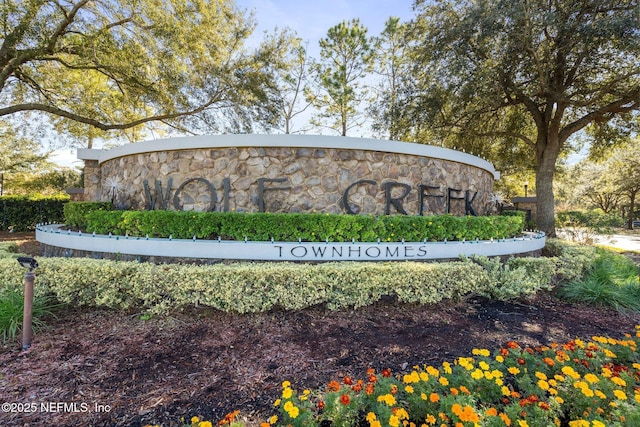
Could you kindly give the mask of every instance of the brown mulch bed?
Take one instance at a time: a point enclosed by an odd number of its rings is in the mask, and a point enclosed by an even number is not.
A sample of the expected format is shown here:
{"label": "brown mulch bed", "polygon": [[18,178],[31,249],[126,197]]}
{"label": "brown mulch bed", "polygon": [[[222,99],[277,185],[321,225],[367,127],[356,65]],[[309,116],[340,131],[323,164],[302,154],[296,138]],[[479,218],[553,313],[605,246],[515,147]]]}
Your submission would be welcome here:
{"label": "brown mulch bed", "polygon": [[[362,379],[367,368],[390,368],[397,373],[421,363],[437,364],[469,353],[473,347],[495,348],[512,339],[530,346],[553,342],[564,342],[576,337],[590,338],[593,334],[620,337],[640,323],[640,315],[625,316],[609,310],[564,303],[549,295],[541,295],[526,302],[504,303],[475,298],[463,302],[424,306],[402,305],[392,301],[384,301],[359,310],[332,312],[320,307],[297,311],[247,315],[227,314],[207,309],[194,309],[168,317],[142,320],[139,313],[124,313],[105,310],[68,308],[60,312],[57,319],[49,319],[48,328],[35,336],[31,350],[21,351],[17,342],[0,347],[0,403],[35,404],[37,411],[29,413],[0,413],[0,426],[139,426],[151,423],[167,426],[180,425],[180,418],[196,416],[216,422],[227,413],[239,408],[244,420],[254,426],[272,414],[272,403],[280,394],[282,381],[289,380],[296,389],[321,387],[346,375]],[[42,405],[59,412],[43,412]]]}

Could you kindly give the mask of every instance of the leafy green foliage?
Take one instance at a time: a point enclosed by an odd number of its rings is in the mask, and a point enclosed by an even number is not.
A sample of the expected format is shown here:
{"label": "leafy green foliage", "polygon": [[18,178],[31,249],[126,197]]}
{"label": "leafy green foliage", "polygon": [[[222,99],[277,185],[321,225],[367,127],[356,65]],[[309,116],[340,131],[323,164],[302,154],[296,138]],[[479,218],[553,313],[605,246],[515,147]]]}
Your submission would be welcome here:
{"label": "leafy green foliage", "polygon": [[64,222],[63,209],[64,204],[69,200],[69,195],[61,195],[59,196],[4,196],[0,197],[0,229],[11,229],[14,231],[22,231],[33,230],[38,223],[50,222],[53,223],[60,223]]}
{"label": "leafy green foliage", "polygon": [[[507,155],[521,171],[535,169],[539,227],[550,235],[555,234],[553,184],[557,161],[572,148],[572,136],[589,126],[599,129],[606,127],[638,126],[634,117],[640,109],[640,69],[638,65],[640,17],[637,12],[637,3],[631,0],[598,2],[562,0],[552,2],[475,1],[469,0],[416,1],[416,18],[411,24],[410,33],[415,44],[412,54],[415,69],[413,85],[408,87],[402,124],[411,127],[406,133],[415,135],[415,139],[426,141],[421,134],[423,123],[431,123],[430,128],[445,145],[461,147],[492,159],[496,163]],[[594,146],[609,143],[611,132],[592,132]]]}
{"label": "leafy green foliage", "polygon": [[67,226],[80,228],[85,230],[87,226],[87,216],[90,212],[104,210],[112,210],[112,204],[108,202],[72,202],[70,203],[66,203],[63,208],[64,222]]}
{"label": "leafy green foliage", "polygon": [[611,307],[622,312],[640,312],[640,269],[630,260],[624,256],[598,249],[598,255],[589,274],[582,279],[573,281],[559,288],[560,295],[570,301],[586,303],[593,305]]}
{"label": "leafy green foliage", "polygon": [[543,289],[552,290],[552,280],[556,272],[556,260],[552,258],[511,258],[504,262],[497,258],[489,258],[482,256],[475,256],[470,259],[480,265],[489,272],[491,282],[486,288],[483,294],[493,299],[502,300],[509,300],[519,298],[523,296],[532,295]]}
{"label": "leafy green foliage", "polygon": [[312,104],[321,110],[314,124],[322,126],[326,119],[328,123],[327,127],[336,131],[342,136],[346,136],[349,129],[362,124],[362,114],[358,109],[359,104],[366,100],[366,89],[363,85],[363,79],[369,69],[373,56],[370,39],[367,34],[367,28],[362,25],[358,19],[344,21],[328,30],[327,37],[320,40],[320,62],[314,65],[320,91],[319,95],[313,94],[310,98]]}
{"label": "leafy green foliage", "polygon": [[[107,3],[86,1],[72,2],[7,0],[0,11],[0,19],[7,24],[3,36],[4,55],[0,58],[0,90],[4,100],[11,100],[0,108],[0,117],[33,111],[48,114],[57,130],[82,139],[111,136],[97,131],[132,129],[154,120],[181,128],[188,124],[193,132],[199,127],[221,130],[226,126],[234,130],[250,130],[254,122],[269,123],[273,118],[273,70],[279,67],[286,38],[276,37],[252,50],[244,46],[256,26],[252,18],[230,0],[111,1]],[[182,119],[199,113],[199,122],[186,123]],[[126,135],[134,140],[140,139],[140,128]]]}
{"label": "leafy green foliage", "polygon": [[[0,291],[0,333],[3,342],[13,341],[22,326],[24,305],[24,299],[23,292],[13,286],[8,286]],[[34,298],[32,309],[32,326],[35,331],[41,330],[45,325],[44,317],[54,315],[54,310],[59,306],[52,302],[51,298],[40,295]]]}
{"label": "leafy green foliage", "polygon": [[218,238],[236,240],[268,241],[272,238],[277,241],[301,241],[320,242],[324,241],[339,242],[350,241],[371,242],[379,240],[387,242],[414,241],[473,240],[478,239],[485,240],[511,237],[523,231],[523,219],[518,216],[459,217],[447,215],[426,217],[420,216],[381,216],[357,215],[277,213],[193,212],[163,211],[92,211],[87,214],[86,231],[102,234],[159,237],[169,237],[187,239],[192,237],[213,239]]}
{"label": "leafy green foliage", "polygon": [[[438,263],[405,262],[365,263],[352,262],[311,264],[283,263],[239,263],[204,266],[171,264],[167,265],[87,259],[44,258],[40,260],[37,281],[41,295],[53,294],[59,301],[79,305],[125,309],[147,309],[156,314],[194,305],[202,305],[228,312],[261,312],[276,308],[294,310],[321,304],[332,310],[366,306],[378,301],[384,296],[392,296],[405,303],[431,304],[446,299],[457,300],[472,294],[487,295],[494,286],[508,289],[510,299],[529,294],[548,285],[553,261],[525,258],[508,261],[508,266],[499,268],[499,259],[492,268],[468,260]],[[22,272],[16,261],[0,259],[0,286],[13,282]],[[529,277],[521,285],[519,295],[516,280],[525,274]],[[516,276],[504,273],[508,271],[524,272]],[[507,292],[498,290],[494,294],[501,295]]]}

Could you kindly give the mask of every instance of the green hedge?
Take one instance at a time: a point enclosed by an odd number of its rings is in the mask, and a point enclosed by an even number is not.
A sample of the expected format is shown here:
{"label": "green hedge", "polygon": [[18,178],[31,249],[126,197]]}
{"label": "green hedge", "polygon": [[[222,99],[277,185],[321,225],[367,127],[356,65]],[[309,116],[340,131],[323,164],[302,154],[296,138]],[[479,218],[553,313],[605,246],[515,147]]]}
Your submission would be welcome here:
{"label": "green hedge", "polygon": [[109,202],[72,202],[64,204],[64,223],[68,226],[83,229],[87,229],[87,216],[90,212],[97,211],[103,211],[112,210],[112,204]]}
{"label": "green hedge", "polygon": [[294,213],[277,214],[271,213],[198,212],[158,211],[110,211],[93,209],[86,216],[86,231],[101,234],[159,237],[169,237],[185,239],[194,237],[208,239],[220,238],[234,240],[268,241],[272,238],[277,241],[298,241],[321,242],[327,240],[334,242],[354,241],[371,242],[378,240],[393,242],[405,241],[484,240],[506,238],[520,234],[523,229],[523,219],[518,216],[459,217],[448,215],[424,217],[420,216],[383,216]]}
{"label": "green hedge", "polygon": [[0,196],[0,230],[12,229],[14,231],[26,231],[33,230],[38,223],[60,223],[64,222],[63,207],[69,200],[69,195],[62,195],[58,196]]}
{"label": "green hedge", "polygon": [[561,211],[556,213],[556,223],[559,228],[582,227],[591,229],[595,232],[609,233],[615,228],[623,227],[625,224],[625,219],[620,216],[617,212],[608,214],[599,209],[592,210],[579,210]]}
{"label": "green hedge", "polygon": [[[355,308],[371,304],[386,296],[396,297],[400,302],[427,304],[447,299],[458,299],[468,295],[479,295],[502,300],[507,300],[534,294],[569,279],[563,273],[568,267],[575,267],[567,257],[575,256],[576,250],[571,248],[559,257],[512,258],[503,263],[497,258],[476,257],[454,262],[432,263],[409,262],[367,263],[350,262],[313,264],[283,263],[239,263],[204,266],[171,264],[167,265],[75,258],[42,258],[37,273],[36,286],[38,295],[53,295],[61,302],[84,306],[106,307],[116,309],[141,309],[161,313],[190,306],[203,305],[227,312],[262,312],[275,308],[296,310],[324,303],[330,309]],[[14,259],[0,259],[0,286],[20,286],[24,270]],[[556,249],[564,244],[553,242]]]}

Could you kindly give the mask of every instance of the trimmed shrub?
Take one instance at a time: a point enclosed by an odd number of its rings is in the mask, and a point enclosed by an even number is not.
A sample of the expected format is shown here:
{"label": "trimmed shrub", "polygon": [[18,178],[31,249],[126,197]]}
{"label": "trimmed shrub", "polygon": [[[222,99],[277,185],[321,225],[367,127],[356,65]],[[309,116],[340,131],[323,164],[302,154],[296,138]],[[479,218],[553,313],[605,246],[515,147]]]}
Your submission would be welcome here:
{"label": "trimmed shrub", "polygon": [[64,223],[63,207],[65,203],[69,201],[69,195],[51,196],[43,196],[35,195],[33,196],[0,196],[0,229],[10,229],[14,231],[28,231],[33,230],[38,223],[50,222],[53,223]]}
{"label": "trimmed shrub", "polygon": [[356,241],[363,242],[372,242],[378,239],[389,242],[412,241],[474,240],[478,239],[485,240],[511,237],[523,233],[523,218],[514,216],[462,217],[447,215],[427,217],[419,216],[383,216],[332,214],[262,213],[153,211],[93,211],[87,214],[86,231],[104,234],[157,237],[182,239],[197,238],[217,238],[237,240],[267,241],[271,239],[278,241],[298,241],[321,242],[326,240],[334,242]]}
{"label": "trimmed shrub", "polygon": [[108,202],[71,202],[65,204],[63,212],[64,216],[64,222],[67,226],[76,228],[85,229],[87,228],[87,216],[90,212],[99,211],[107,211],[112,210],[112,205]]}

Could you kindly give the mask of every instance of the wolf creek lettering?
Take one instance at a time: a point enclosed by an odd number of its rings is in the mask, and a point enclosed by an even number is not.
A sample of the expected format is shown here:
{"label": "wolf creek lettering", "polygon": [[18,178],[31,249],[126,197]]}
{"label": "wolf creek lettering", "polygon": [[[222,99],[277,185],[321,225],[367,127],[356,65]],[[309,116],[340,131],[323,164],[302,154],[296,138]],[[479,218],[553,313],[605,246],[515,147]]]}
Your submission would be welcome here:
{"label": "wolf creek lettering", "polygon": [[[362,211],[361,207],[351,202],[349,197],[361,186],[372,186],[384,192],[385,214],[399,213],[407,215],[407,204],[405,200],[413,191],[417,191],[417,215],[425,215],[425,203],[431,199],[436,199],[443,208],[443,213],[451,213],[453,204],[458,203],[464,206],[465,215],[478,216],[473,204],[479,192],[449,187],[445,188],[419,183],[415,189],[408,184],[395,181],[385,181],[380,184],[374,180],[365,179],[354,182],[343,191],[341,201],[344,212],[348,214],[367,213]],[[143,181],[146,210],[167,210],[171,202],[175,210],[185,210],[182,195],[186,193],[190,184],[202,185],[209,194],[209,203],[205,210],[210,212],[218,210],[225,212],[230,211],[230,194],[232,190],[229,178],[223,178],[222,183],[222,188],[216,189],[212,183],[204,178],[190,178],[179,185],[176,190],[172,192],[173,180],[169,177],[164,187],[160,180],[155,180],[153,191],[147,179]],[[255,184],[257,187],[256,200],[258,212],[266,212],[269,195],[279,191],[287,191],[291,189],[285,176],[276,178],[258,178]],[[218,198],[218,191],[222,191],[222,197]],[[216,206],[221,201],[221,207]]]}

